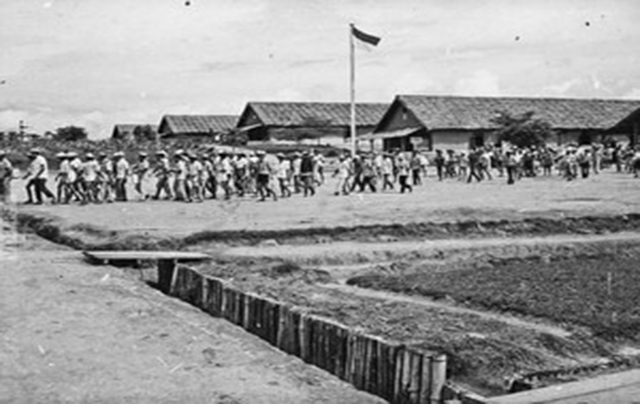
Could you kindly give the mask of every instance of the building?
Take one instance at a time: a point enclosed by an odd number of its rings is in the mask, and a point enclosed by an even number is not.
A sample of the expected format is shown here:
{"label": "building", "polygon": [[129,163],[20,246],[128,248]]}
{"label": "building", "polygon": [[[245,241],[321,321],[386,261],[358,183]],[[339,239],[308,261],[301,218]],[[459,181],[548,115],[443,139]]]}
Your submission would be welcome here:
{"label": "building", "polygon": [[[237,123],[237,131],[246,133],[250,142],[298,142],[310,144],[337,145],[343,145],[350,139],[350,103],[311,102],[249,102],[246,106]],[[379,122],[389,105],[378,103],[361,103],[356,105],[356,134],[362,134],[371,132]]]}
{"label": "building", "polygon": [[235,128],[238,120],[238,116],[228,115],[166,115],[162,117],[159,127],[159,133],[162,139],[177,138],[208,137],[214,142],[217,136],[227,133]]}
{"label": "building", "polygon": [[467,148],[499,143],[494,132],[496,128],[491,121],[497,113],[503,111],[511,114],[534,113],[534,118],[542,119],[551,125],[556,135],[556,139],[547,139],[550,144],[562,145],[571,142],[582,144],[604,140],[609,137],[619,141],[635,142],[638,138],[640,118],[640,101],[582,99],[478,97],[404,95],[399,95],[395,99],[371,135],[362,136],[359,140],[382,143],[383,150],[399,149],[408,151],[416,149],[429,150],[442,149],[463,150]]}

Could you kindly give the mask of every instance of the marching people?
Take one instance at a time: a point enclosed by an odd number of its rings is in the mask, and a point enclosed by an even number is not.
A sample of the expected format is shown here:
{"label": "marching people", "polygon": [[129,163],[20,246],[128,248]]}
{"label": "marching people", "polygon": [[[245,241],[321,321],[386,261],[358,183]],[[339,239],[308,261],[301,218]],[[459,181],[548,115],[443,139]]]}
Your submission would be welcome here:
{"label": "marching people", "polygon": [[126,185],[127,179],[130,173],[130,165],[124,157],[124,153],[119,151],[113,154],[114,161],[115,167],[115,201],[127,201],[127,194]]}
{"label": "marching people", "polygon": [[[27,204],[43,204],[42,195],[44,194],[53,203],[55,203],[55,197],[51,191],[47,187],[46,183],[48,179],[48,164],[46,159],[38,149],[34,149],[28,154],[31,161],[27,173],[23,179],[28,180],[26,187],[28,197]],[[32,190],[35,194],[35,203],[33,199]]]}
{"label": "marching people", "polygon": [[277,172],[277,177],[282,198],[289,197],[292,195],[291,191],[289,188],[289,181],[291,177],[291,164],[290,160],[286,158],[282,153],[277,155],[279,162]]}
{"label": "marching people", "polygon": [[348,158],[344,155],[340,155],[338,165],[334,173],[334,177],[337,176],[338,178],[334,194],[336,195],[348,195],[351,187],[349,181],[351,174],[351,163]]}
{"label": "marching people", "polygon": [[[224,189],[225,198],[255,196],[261,200],[292,197],[293,192],[296,160],[299,167],[298,186],[303,196],[313,196],[324,181],[317,166],[325,163],[317,151],[307,151],[303,153],[268,155],[263,151],[255,153],[219,153],[215,148],[206,153],[193,150],[185,151],[180,149],[175,151],[172,162],[166,152],[158,151],[151,170],[147,152],[139,151],[136,164],[130,166],[121,151],[113,154],[111,159],[102,151],[97,158],[91,153],[85,153],[83,162],[75,152],[58,153],[55,157],[60,161],[56,180],[56,196],[45,187],[48,170],[46,158],[37,150],[30,152],[30,165],[26,175],[28,203],[41,203],[44,197],[59,203],[78,201],[83,204],[110,201],[127,201],[127,180],[131,175],[134,181],[131,187],[143,200],[148,198],[144,193],[143,181],[150,174],[156,177],[154,200],[165,199],[180,201],[204,201],[205,197],[216,197],[217,187]],[[593,155],[600,149],[597,145],[576,147],[569,145],[560,153],[548,147],[485,147],[471,150],[467,155],[463,152],[448,153],[449,157],[437,149],[433,160],[439,180],[449,177],[448,170],[454,169],[454,178],[470,181],[490,178],[492,169],[505,168],[507,173],[507,184],[513,184],[522,177],[551,176],[554,164],[563,178],[568,180],[585,179],[595,171]],[[421,152],[377,153],[357,154],[352,158],[341,154],[333,165],[337,183],[332,192],[338,195],[346,195],[355,190],[360,192],[393,189],[397,181],[401,193],[411,192],[414,186],[424,184]],[[611,147],[611,157],[617,149],[622,172],[639,176],[640,152],[626,147]],[[9,163],[5,154],[0,156],[0,179],[4,184],[11,180],[6,167]],[[8,185],[1,185],[3,200],[8,200]],[[614,159],[603,152],[606,162]]]}
{"label": "marching people", "polygon": [[300,166],[300,178],[302,183],[303,193],[304,197],[315,195],[315,186],[314,175],[315,171],[314,164],[314,160],[309,151],[307,149],[303,154]]}
{"label": "marching people", "polygon": [[113,160],[108,157],[107,153],[101,152],[98,156],[98,162],[100,167],[99,172],[99,184],[100,200],[109,203],[113,203],[115,198],[115,168]]}
{"label": "marching people", "polygon": [[9,160],[7,156],[7,152],[4,150],[0,150],[0,202],[5,203],[11,203],[11,182],[13,178],[13,165]]}
{"label": "marching people", "polygon": [[[257,181],[257,192],[260,197],[260,201],[265,201],[266,197],[272,196],[274,201],[277,201],[277,196],[273,189],[270,187],[272,171],[272,167],[266,159],[266,152],[260,151],[258,153]],[[305,188],[305,197],[307,192]]]}
{"label": "marching people", "polygon": [[81,180],[83,192],[82,196],[83,198],[82,204],[86,204],[90,202],[99,202],[98,190],[98,176],[100,168],[98,163],[95,159],[95,156],[91,153],[87,153],[85,157],[86,160],[81,167]]}
{"label": "marching people", "polygon": [[400,193],[404,193],[407,189],[412,193],[412,186],[408,182],[410,167],[409,161],[406,159],[402,153],[399,153],[396,160],[396,163],[398,171],[398,177],[400,188]]}
{"label": "marching people", "polygon": [[137,193],[141,199],[146,199],[149,197],[144,192],[143,186],[145,181],[146,176],[150,169],[150,164],[148,160],[148,154],[145,152],[138,152],[138,162],[134,166],[132,170],[134,177],[134,188]]}
{"label": "marching people", "polygon": [[173,194],[170,183],[171,171],[170,161],[166,152],[162,151],[156,152],[157,162],[153,173],[156,177],[156,191],[152,199],[159,200],[162,196],[163,192],[167,200],[173,200]]}

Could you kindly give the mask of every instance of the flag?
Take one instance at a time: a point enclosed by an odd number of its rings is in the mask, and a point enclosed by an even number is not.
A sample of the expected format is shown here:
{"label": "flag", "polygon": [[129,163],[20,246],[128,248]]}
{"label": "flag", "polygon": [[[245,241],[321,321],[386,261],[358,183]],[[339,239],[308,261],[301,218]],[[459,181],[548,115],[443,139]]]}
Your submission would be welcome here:
{"label": "flag", "polygon": [[381,40],[381,38],[371,35],[359,30],[354,26],[352,24],[352,32],[353,36],[361,41],[374,46],[377,46],[378,44]]}

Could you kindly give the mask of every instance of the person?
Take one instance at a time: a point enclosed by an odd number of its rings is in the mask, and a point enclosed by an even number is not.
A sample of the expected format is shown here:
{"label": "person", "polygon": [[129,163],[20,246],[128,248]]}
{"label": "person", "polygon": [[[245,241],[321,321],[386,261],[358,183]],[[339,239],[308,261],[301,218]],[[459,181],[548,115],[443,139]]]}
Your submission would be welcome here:
{"label": "person", "polygon": [[546,150],[543,150],[540,156],[540,163],[542,167],[544,176],[550,176],[551,174],[552,169],[553,165],[553,157],[548,149],[544,149]]}
{"label": "person", "polygon": [[634,178],[638,178],[640,174],[640,145],[637,145],[636,148],[635,152],[632,158],[632,168],[634,176]]}
{"label": "person", "polygon": [[510,185],[514,184],[515,182],[517,166],[517,162],[514,156],[512,151],[507,151],[505,154],[504,163],[507,173],[507,184]]}
{"label": "person", "polygon": [[303,192],[304,197],[311,196],[315,195],[314,172],[315,172],[314,164],[314,160],[309,151],[305,151],[303,154],[300,166],[300,177],[302,182]]}
{"label": "person", "polygon": [[399,153],[397,159],[398,175],[400,187],[400,193],[404,193],[407,188],[412,193],[412,187],[408,184],[408,180],[410,168],[410,164],[409,163],[402,153]]}
{"label": "person", "polygon": [[84,190],[82,203],[86,204],[90,202],[98,202],[98,176],[100,167],[93,154],[88,152],[85,157],[86,161],[83,164],[81,169],[82,175],[82,189]]}
{"label": "person", "polygon": [[76,201],[81,202],[83,199],[83,195],[84,191],[82,185],[82,161],[79,156],[76,152],[69,152],[68,154],[71,160],[70,165],[71,169],[75,172],[74,180],[70,187],[74,190],[73,195]]}
{"label": "person", "polygon": [[204,200],[203,194],[204,180],[204,167],[202,163],[198,158],[196,154],[193,153],[189,155],[191,162],[189,169],[189,173],[191,193],[191,201],[203,202]]}
{"label": "person", "polygon": [[274,201],[277,201],[277,195],[270,186],[271,166],[266,159],[266,153],[260,149],[257,153],[259,159],[257,169],[257,190],[260,197],[260,201],[265,201],[266,197],[272,196]]}
{"label": "person", "polygon": [[231,198],[232,191],[231,186],[231,177],[233,174],[233,167],[231,163],[230,155],[226,153],[222,153],[220,156],[219,163],[217,168],[218,178],[218,183],[223,189],[225,193],[225,201]]}
{"label": "person", "polygon": [[361,157],[357,153],[352,159],[351,163],[352,165],[352,175],[351,192],[354,192],[357,187],[361,189],[363,188],[362,183],[362,170],[363,170]]}
{"label": "person", "polygon": [[289,197],[292,195],[291,191],[289,188],[289,179],[291,176],[291,162],[281,153],[277,155],[279,162],[277,172],[277,176],[280,190],[282,198]]}
{"label": "person", "polygon": [[336,184],[335,195],[348,195],[350,190],[350,186],[349,182],[351,165],[348,158],[344,155],[340,155],[338,165],[333,175],[338,177],[338,181]]}
{"label": "person", "polygon": [[364,192],[367,186],[370,188],[371,192],[375,193],[376,189],[375,178],[376,178],[374,165],[373,164],[373,160],[369,157],[364,157],[362,163],[362,181],[360,187],[360,192]]}
{"label": "person", "polygon": [[438,180],[442,181],[444,176],[445,158],[442,152],[442,150],[436,150],[436,154],[434,160],[437,172]]}
{"label": "person", "polygon": [[71,186],[75,179],[75,172],[71,169],[70,162],[70,156],[66,153],[62,152],[57,154],[56,157],[59,161],[59,169],[55,179],[57,183],[57,189],[56,196],[59,203],[68,203],[71,197]]}
{"label": "person", "polygon": [[176,201],[188,201],[186,190],[187,166],[185,161],[184,152],[181,150],[177,150],[174,154],[174,165],[173,169],[174,177],[173,191],[174,197]]}
{"label": "person", "polygon": [[589,150],[585,149],[581,149],[576,157],[578,166],[579,166],[582,178],[584,179],[588,178],[590,169],[591,161],[591,157],[589,153]]}
{"label": "person", "polygon": [[421,178],[422,162],[417,151],[413,151],[411,159],[410,164],[412,179],[412,183],[414,186],[421,185]]}
{"label": "person", "polygon": [[298,193],[301,192],[302,187],[300,175],[301,173],[301,168],[302,156],[297,152],[294,154],[294,158],[292,164],[293,173],[293,177],[294,193]]}
{"label": "person", "polygon": [[113,161],[104,151],[98,154],[98,162],[100,167],[99,174],[99,182],[100,186],[99,192],[101,201],[113,204],[115,196],[115,169]]}
{"label": "person", "polygon": [[468,164],[469,162],[467,157],[464,152],[458,153],[459,180],[462,181],[466,180],[468,172]]}
{"label": "person", "polygon": [[478,172],[480,163],[479,161],[479,154],[475,149],[471,149],[468,155],[468,160],[469,174],[467,179],[467,183],[471,183],[474,177],[479,183],[482,179]]}
{"label": "person", "polygon": [[324,170],[325,161],[324,157],[321,153],[316,151],[314,154],[314,163],[316,184],[319,186],[323,185],[325,181]]}
{"label": "person", "polygon": [[145,152],[139,152],[138,157],[138,162],[133,168],[133,173],[135,176],[135,181],[134,188],[142,200],[148,199],[149,196],[145,194],[143,188],[147,172],[148,172],[150,168],[150,164],[148,158],[148,154]]}
{"label": "person", "polygon": [[127,201],[127,192],[126,187],[127,177],[129,176],[130,166],[126,159],[124,157],[124,153],[120,151],[113,154],[115,165],[115,201]]}
{"label": "person", "polygon": [[212,199],[217,199],[217,175],[216,171],[217,159],[217,152],[215,150],[211,150],[204,160],[204,168],[206,172],[205,190],[210,194]]}
{"label": "person", "polygon": [[157,178],[156,187],[156,192],[152,199],[157,200],[161,198],[163,191],[165,194],[167,199],[169,200],[173,199],[173,195],[170,184],[171,170],[170,162],[166,152],[164,151],[158,151],[156,154],[157,160],[157,164],[154,170],[154,174]]}
{"label": "person", "polygon": [[394,165],[393,160],[390,154],[385,154],[385,156],[382,165],[382,176],[383,184],[382,191],[386,190],[387,188],[393,190],[394,187],[393,182]]}
{"label": "person", "polygon": [[0,150],[0,202],[5,203],[11,203],[11,182],[13,178],[13,166],[7,156],[7,152],[4,150]]}
{"label": "person", "polygon": [[248,191],[249,164],[249,160],[244,153],[240,153],[235,163],[235,171],[234,173],[236,189],[239,197],[244,196]]}
{"label": "person", "polygon": [[24,178],[25,179],[29,179],[27,186],[28,199],[27,203],[34,203],[30,188],[33,188],[35,192],[36,204],[43,204],[42,195],[43,194],[53,202],[51,203],[55,203],[55,197],[51,191],[47,188],[46,184],[48,177],[48,164],[46,159],[38,149],[34,149],[30,152],[29,156],[31,160],[28,171]]}
{"label": "person", "polygon": [[492,159],[492,152],[488,148],[483,151],[481,150],[478,152],[479,154],[478,169],[479,167],[479,176],[484,179],[485,177],[489,180],[492,180],[492,176],[490,172]]}

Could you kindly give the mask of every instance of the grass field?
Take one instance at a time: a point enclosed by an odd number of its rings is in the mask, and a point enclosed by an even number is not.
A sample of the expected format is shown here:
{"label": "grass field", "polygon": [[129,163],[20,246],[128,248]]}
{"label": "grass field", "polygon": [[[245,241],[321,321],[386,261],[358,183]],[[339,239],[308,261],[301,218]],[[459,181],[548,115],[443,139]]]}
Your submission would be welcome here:
{"label": "grass field", "polygon": [[594,335],[608,339],[623,338],[640,339],[640,307],[637,300],[640,295],[640,268],[637,257],[605,257],[576,260],[564,260],[548,263],[527,261],[501,265],[490,268],[477,268],[437,273],[419,273],[401,276],[365,276],[351,279],[349,283],[358,286],[386,290],[406,294],[416,294],[437,299],[448,298],[465,305],[547,319],[558,323],[585,326],[592,330]]}

